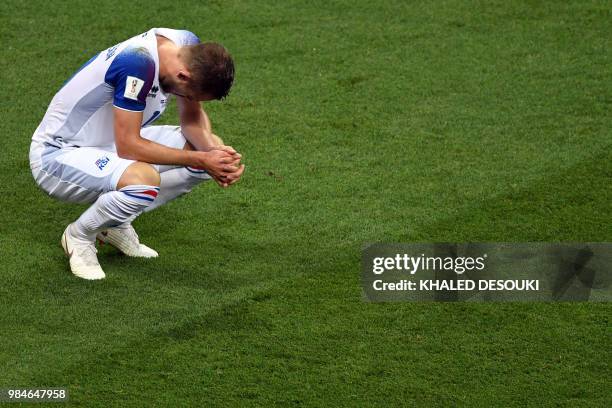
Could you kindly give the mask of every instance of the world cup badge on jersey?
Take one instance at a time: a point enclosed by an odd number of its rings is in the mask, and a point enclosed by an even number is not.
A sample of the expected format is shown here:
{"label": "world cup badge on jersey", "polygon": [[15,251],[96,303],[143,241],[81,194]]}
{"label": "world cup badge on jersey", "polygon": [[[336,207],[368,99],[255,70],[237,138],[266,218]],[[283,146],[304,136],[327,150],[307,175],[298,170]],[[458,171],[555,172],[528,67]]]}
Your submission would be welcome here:
{"label": "world cup badge on jersey", "polygon": [[138,95],[144,84],[144,81],[136,77],[131,76],[127,76],[126,80],[126,84],[125,88],[124,97],[129,99],[136,100],[138,99]]}

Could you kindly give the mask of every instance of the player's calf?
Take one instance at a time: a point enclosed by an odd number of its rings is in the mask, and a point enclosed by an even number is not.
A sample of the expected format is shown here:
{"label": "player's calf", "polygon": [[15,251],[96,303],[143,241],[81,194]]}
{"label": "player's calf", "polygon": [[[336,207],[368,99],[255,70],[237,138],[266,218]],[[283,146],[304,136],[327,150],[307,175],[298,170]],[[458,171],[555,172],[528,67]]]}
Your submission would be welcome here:
{"label": "player's calf", "polygon": [[[75,244],[87,248],[92,248],[97,234],[110,228],[119,226],[130,222],[154,202],[159,192],[159,175],[153,167],[147,164],[138,162],[130,165],[121,177],[116,191],[110,191],[99,196],[95,203],[90,207],[70,226],[70,237]],[[77,269],[75,263],[71,261],[71,268],[76,276],[82,276]],[[88,253],[87,259],[95,259],[95,253]]]}
{"label": "player's calf", "polygon": [[145,211],[150,211],[162,205],[191,191],[197,185],[204,181],[210,180],[211,178],[205,170],[188,167],[180,167],[162,173],[161,176],[160,193],[154,203],[145,209]]}

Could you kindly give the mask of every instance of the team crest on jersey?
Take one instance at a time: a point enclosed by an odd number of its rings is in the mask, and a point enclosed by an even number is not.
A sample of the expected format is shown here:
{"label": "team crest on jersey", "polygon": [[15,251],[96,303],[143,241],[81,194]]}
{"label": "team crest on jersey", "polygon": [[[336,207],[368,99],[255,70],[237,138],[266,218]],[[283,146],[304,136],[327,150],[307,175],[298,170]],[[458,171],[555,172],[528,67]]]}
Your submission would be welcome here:
{"label": "team crest on jersey", "polygon": [[105,156],[98,159],[95,163],[99,170],[103,170],[110,160],[109,158]]}

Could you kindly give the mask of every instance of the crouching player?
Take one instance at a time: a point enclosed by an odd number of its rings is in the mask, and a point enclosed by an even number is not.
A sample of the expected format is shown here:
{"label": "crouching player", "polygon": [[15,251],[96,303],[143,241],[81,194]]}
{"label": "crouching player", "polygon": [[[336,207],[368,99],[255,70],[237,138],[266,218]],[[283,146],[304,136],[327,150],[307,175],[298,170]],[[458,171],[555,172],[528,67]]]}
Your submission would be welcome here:
{"label": "crouching player", "polygon": [[[77,220],[67,226],[61,238],[61,244],[68,258],[73,274],[84,279],[103,279],[105,275],[96,256],[95,239],[109,243],[127,255],[139,257],[157,257],[157,252],[141,243],[131,224],[136,217],[190,191],[201,182],[212,179],[225,188],[239,181],[244,169],[240,154],[212,133],[210,122],[199,101],[220,100],[228,94],[234,79],[233,60],[224,47],[215,43],[202,43],[191,31],[155,28],[107,49],[90,59],[64,85],[53,98],[42,121],[34,133],[30,150],[30,164],[33,176],[40,188],[53,197],[70,202],[92,204]],[[172,94],[176,97],[181,126],[150,126],[164,111]]]}

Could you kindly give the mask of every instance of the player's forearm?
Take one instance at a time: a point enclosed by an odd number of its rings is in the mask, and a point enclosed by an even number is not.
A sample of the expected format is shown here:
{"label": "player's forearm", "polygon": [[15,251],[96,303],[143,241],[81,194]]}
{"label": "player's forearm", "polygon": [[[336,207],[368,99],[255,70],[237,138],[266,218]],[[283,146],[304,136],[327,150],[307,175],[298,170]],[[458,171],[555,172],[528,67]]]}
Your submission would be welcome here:
{"label": "player's forearm", "polygon": [[195,149],[201,151],[207,151],[214,147],[222,145],[223,141],[217,136],[213,134],[210,121],[206,113],[201,108],[198,113],[188,118],[182,118],[181,130],[182,130],[184,136]]}
{"label": "player's forearm", "polygon": [[199,164],[194,156],[194,152],[186,150],[176,149],[165,146],[148,140],[139,136],[131,139],[130,143],[117,144],[117,152],[120,157],[127,159],[154,164],[190,166],[198,166]]}
{"label": "player's forearm", "polygon": [[196,150],[201,151],[208,151],[223,144],[222,140],[215,135],[208,131],[196,125],[183,125],[182,130],[183,134],[187,140]]}
{"label": "player's forearm", "polygon": [[133,135],[135,137],[123,139],[116,143],[118,155],[123,158],[154,164],[159,164],[191,166],[205,169],[221,185],[225,187],[235,183],[240,177],[244,169],[244,165],[240,166],[236,164],[240,161],[241,155],[230,147],[225,146],[206,152],[176,149],[170,148],[143,138],[138,135]]}

